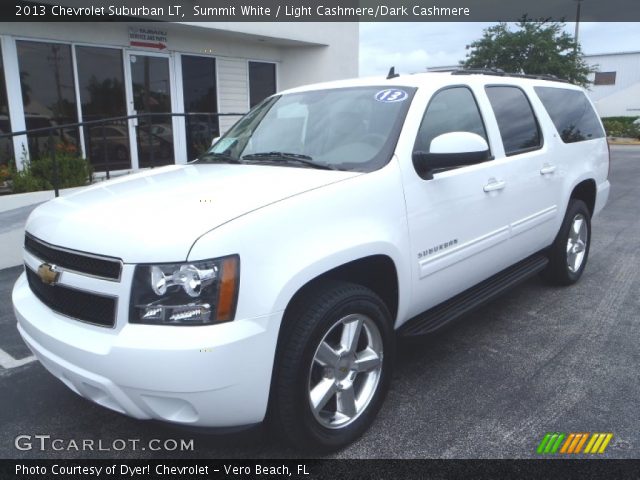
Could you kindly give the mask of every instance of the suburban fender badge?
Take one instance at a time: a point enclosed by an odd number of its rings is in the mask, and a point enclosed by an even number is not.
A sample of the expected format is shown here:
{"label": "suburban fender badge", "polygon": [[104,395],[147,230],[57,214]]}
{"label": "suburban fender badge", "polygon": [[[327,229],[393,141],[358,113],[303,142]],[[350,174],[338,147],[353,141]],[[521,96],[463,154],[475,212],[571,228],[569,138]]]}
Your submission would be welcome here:
{"label": "suburban fender badge", "polygon": [[60,273],[57,269],[55,265],[51,265],[47,263],[42,263],[38,268],[37,273],[42,282],[48,285],[55,285],[59,279]]}

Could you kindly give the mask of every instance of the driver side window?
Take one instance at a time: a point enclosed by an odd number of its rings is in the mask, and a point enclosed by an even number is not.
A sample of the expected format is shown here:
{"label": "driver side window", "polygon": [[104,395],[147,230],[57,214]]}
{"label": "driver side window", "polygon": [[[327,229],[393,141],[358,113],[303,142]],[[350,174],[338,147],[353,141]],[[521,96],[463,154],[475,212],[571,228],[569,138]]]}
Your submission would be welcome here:
{"label": "driver side window", "polygon": [[414,147],[414,152],[430,152],[430,146],[433,139],[442,134],[454,132],[468,132],[476,134],[488,141],[483,121],[474,96],[470,89],[466,87],[454,87],[445,89],[435,93],[428,105],[422,120]]}

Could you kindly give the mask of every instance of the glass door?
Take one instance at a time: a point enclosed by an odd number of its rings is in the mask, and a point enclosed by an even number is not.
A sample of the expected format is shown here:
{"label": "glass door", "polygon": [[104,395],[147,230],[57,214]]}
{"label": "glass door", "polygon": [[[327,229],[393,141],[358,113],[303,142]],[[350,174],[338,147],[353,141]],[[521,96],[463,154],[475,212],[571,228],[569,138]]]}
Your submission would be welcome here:
{"label": "glass door", "polygon": [[[83,121],[93,121],[128,115],[125,88],[125,79],[121,49],[90,46],[75,46],[77,69],[77,76]],[[117,120],[83,128],[85,149],[95,171],[120,170],[132,168],[130,134],[125,120]]]}
{"label": "glass door", "polygon": [[139,119],[132,122],[139,168],[151,167],[165,165],[174,163],[173,123],[170,114],[172,110],[170,60],[168,55],[128,52],[131,99],[129,103],[129,115],[143,115]]}
{"label": "glass door", "polygon": [[219,126],[218,117],[210,114],[217,111],[216,64],[214,58],[189,55],[181,55],[184,111],[193,114],[185,118],[186,127],[187,161],[195,159],[210,147],[212,139],[219,136]]}

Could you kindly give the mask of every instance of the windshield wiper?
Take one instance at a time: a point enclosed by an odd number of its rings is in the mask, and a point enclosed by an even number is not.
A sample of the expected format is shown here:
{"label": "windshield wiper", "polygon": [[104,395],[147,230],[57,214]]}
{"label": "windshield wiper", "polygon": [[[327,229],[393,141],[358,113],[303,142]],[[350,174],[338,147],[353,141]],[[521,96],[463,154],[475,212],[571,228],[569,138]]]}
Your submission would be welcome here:
{"label": "windshield wiper", "polygon": [[224,153],[218,153],[208,152],[197,158],[196,162],[214,162],[235,164],[239,164],[243,163],[240,159],[235,158],[228,154]]}
{"label": "windshield wiper", "polygon": [[293,153],[271,151],[273,152],[265,152],[243,155],[242,160],[251,160],[266,159],[281,162],[293,162],[306,165],[307,166],[319,169],[330,170],[338,170],[334,167],[327,164],[315,162],[311,156]]}

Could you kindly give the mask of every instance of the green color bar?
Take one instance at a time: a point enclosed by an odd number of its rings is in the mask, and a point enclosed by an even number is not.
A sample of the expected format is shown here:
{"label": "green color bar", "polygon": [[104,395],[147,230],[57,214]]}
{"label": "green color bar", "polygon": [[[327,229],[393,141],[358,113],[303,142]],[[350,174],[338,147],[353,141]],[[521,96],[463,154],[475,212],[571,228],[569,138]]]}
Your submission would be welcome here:
{"label": "green color bar", "polygon": [[537,453],[541,455],[544,451],[545,446],[551,436],[551,434],[549,433],[547,433],[539,445],[537,449]]}
{"label": "green color bar", "polygon": [[558,435],[557,433],[554,433],[549,440],[545,448],[544,453],[546,454],[551,453],[551,449],[553,446]]}
{"label": "green color bar", "polygon": [[555,454],[560,446],[562,441],[565,437],[565,434],[559,434],[557,440],[550,453]]}

